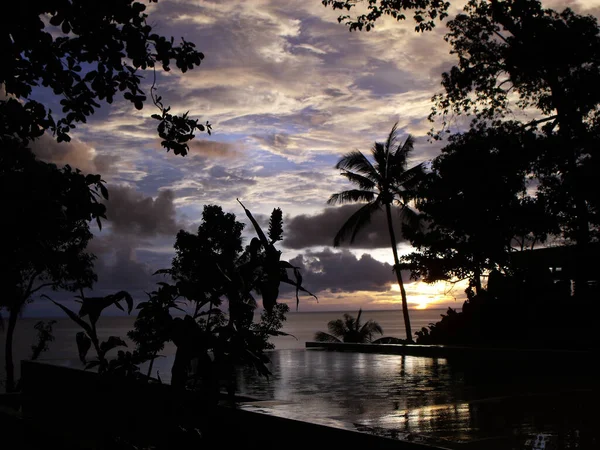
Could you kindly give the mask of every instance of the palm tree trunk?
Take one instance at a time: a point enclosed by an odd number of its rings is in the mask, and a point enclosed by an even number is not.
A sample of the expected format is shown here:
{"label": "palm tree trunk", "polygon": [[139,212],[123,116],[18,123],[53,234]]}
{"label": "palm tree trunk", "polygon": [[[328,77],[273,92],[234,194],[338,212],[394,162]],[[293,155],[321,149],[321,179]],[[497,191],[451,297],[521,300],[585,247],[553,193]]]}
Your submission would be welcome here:
{"label": "palm tree trunk", "polygon": [[6,337],[5,348],[5,368],[7,373],[6,390],[7,393],[12,393],[15,389],[14,365],[13,356],[13,338],[18,316],[19,308],[10,308],[9,320]]}
{"label": "palm tree trunk", "polygon": [[411,342],[413,341],[412,336],[410,321],[407,303],[406,293],[402,279],[399,260],[397,250],[395,234],[393,228],[393,227],[390,203],[385,205],[387,219],[388,229],[389,232],[394,259],[394,271],[396,275],[401,294],[403,314],[406,332],[406,339]]}

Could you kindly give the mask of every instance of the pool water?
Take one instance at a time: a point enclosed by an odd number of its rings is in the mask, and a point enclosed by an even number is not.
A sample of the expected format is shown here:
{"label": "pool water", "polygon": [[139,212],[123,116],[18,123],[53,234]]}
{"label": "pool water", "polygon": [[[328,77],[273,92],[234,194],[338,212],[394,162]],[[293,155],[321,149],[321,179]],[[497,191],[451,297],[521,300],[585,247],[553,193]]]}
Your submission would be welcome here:
{"label": "pool water", "polygon": [[279,350],[271,353],[271,378],[260,377],[250,369],[241,369],[237,378],[239,394],[276,402],[265,405],[277,414],[309,421],[338,421],[359,430],[400,439],[436,443],[445,447],[462,446],[505,449],[558,449],[577,448],[583,450],[598,448],[596,425],[591,422],[597,415],[596,406],[598,399],[596,383],[587,364],[577,365],[560,361],[530,361],[511,364],[505,360],[483,359],[451,359],[365,353],[334,352],[313,349],[309,350]]}

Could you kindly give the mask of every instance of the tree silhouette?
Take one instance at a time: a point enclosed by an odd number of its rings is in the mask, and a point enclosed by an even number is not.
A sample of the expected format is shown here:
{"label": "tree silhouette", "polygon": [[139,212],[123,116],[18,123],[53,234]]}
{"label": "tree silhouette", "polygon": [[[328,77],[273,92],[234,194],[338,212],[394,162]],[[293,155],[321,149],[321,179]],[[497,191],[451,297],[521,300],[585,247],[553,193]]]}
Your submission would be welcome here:
{"label": "tree silhouette", "polygon": [[[549,199],[553,214],[559,220],[563,237],[573,240],[577,244],[579,253],[575,278],[575,292],[585,294],[589,277],[586,260],[591,257],[587,249],[599,224],[597,196],[592,194],[597,190],[590,175],[598,169],[597,151],[600,96],[600,36],[597,20],[593,17],[578,15],[568,8],[560,12],[543,8],[538,0],[512,0],[514,1],[471,2],[462,14],[449,23],[448,40],[459,58],[459,63],[443,76],[444,93],[436,97],[436,114],[444,116],[459,113],[473,113],[476,121],[496,121],[518,110],[535,110],[538,116],[522,125],[536,129],[541,137],[532,169],[539,183],[539,190]],[[515,94],[519,99],[512,103]]]}
{"label": "tree silhouette", "polygon": [[361,151],[354,151],[346,154],[336,163],[336,168],[341,170],[341,174],[359,188],[332,194],[327,204],[365,203],[342,226],[334,238],[334,246],[339,246],[349,235],[351,244],[359,232],[370,223],[372,216],[383,207],[386,214],[389,236],[394,259],[394,268],[401,294],[403,313],[407,339],[412,342],[412,336],[405,289],[402,279],[391,210],[393,204],[399,206],[402,219],[406,221],[413,221],[418,216],[407,206],[412,194],[411,189],[424,172],[421,164],[407,170],[407,159],[414,146],[413,138],[409,135],[403,143],[399,138],[396,123],[387,137],[386,142],[376,142],[371,150],[373,163]]}
{"label": "tree silhouette", "polygon": [[[177,46],[173,39],[156,34],[147,22],[146,5],[135,1],[99,2],[50,0],[42,2],[25,2],[7,13],[0,29],[0,58],[2,65],[0,72],[0,83],[8,97],[0,100],[0,141],[16,139],[25,145],[49,129],[61,142],[70,140],[69,134],[78,123],[85,123],[102,102],[112,103],[119,93],[137,109],[142,109],[147,99],[147,93],[141,89],[142,71],[159,67],[166,71],[170,71],[172,62],[183,72],[200,65],[204,55],[195,49],[194,44],[183,39]],[[151,116],[158,121],[157,129],[163,147],[185,156],[189,148],[188,143],[194,136],[194,131],[210,131],[210,127],[188,117],[187,113],[180,116],[173,114],[156,93],[153,83],[148,92],[159,113]],[[52,91],[61,106],[61,116],[35,99],[35,89],[41,86]]]}
{"label": "tree silhouette", "polygon": [[316,333],[314,339],[318,342],[325,342],[364,343],[369,343],[373,341],[373,334],[383,334],[383,329],[375,320],[369,320],[361,325],[361,319],[362,309],[360,309],[356,318],[346,312],[343,316],[343,319],[332,320],[328,322],[328,327],[329,333],[320,331]]}
{"label": "tree silhouette", "polygon": [[96,175],[84,175],[78,171],[73,171],[69,166],[59,169],[55,165],[39,162],[29,150],[18,148],[4,148],[0,155],[0,192],[11,193],[4,196],[3,211],[3,231],[0,243],[2,250],[0,257],[0,283],[5,291],[0,300],[0,308],[8,311],[8,324],[5,345],[5,362],[7,374],[7,392],[12,391],[15,386],[12,350],[14,332],[19,315],[25,306],[33,300],[32,296],[44,289],[64,289],[72,291],[91,286],[96,279],[93,269],[94,256],[84,251],[92,235],[89,228],[89,220],[104,218],[105,206],[100,203],[98,197],[107,198],[107,192],[100,177]]}
{"label": "tree silhouette", "polygon": [[530,154],[534,152],[538,142],[534,133],[526,133],[518,123],[505,122],[501,127],[475,126],[465,133],[452,135],[440,155],[433,160],[430,171],[415,190],[415,203],[425,227],[403,226],[403,234],[417,250],[402,259],[409,264],[413,276],[429,282],[467,279],[478,294],[482,287],[481,276],[495,269],[505,274],[511,267],[511,253],[545,242],[548,235],[558,232],[557,220],[546,211],[544,195],[531,196],[527,193],[531,162]]}
{"label": "tree silhouette", "polygon": [[450,6],[450,1],[438,0],[370,0],[366,1],[356,0],[322,0],[322,4],[326,6],[331,6],[335,11],[336,9],[349,11],[360,3],[364,3],[368,12],[355,17],[345,14],[338,17],[338,22],[343,22],[348,26],[350,31],[357,30],[363,30],[370,31],[375,25],[377,20],[384,16],[390,16],[399,21],[407,17],[403,14],[407,11],[413,11],[413,18],[416,23],[415,31],[428,31],[434,29],[436,20],[442,20],[448,16],[448,10]]}

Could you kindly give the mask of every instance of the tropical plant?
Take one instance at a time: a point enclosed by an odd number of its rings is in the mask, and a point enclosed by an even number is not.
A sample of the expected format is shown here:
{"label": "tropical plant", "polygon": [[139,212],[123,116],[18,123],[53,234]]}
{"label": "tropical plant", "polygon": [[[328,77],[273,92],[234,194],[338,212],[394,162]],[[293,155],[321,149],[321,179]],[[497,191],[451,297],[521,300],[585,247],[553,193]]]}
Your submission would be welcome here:
{"label": "tropical plant", "polygon": [[361,151],[355,151],[345,154],[334,167],[341,170],[341,174],[359,188],[333,194],[328,201],[328,204],[364,203],[342,226],[334,238],[334,246],[339,246],[349,235],[351,244],[358,233],[369,224],[373,215],[384,207],[386,216],[391,247],[394,259],[394,270],[401,293],[403,313],[407,340],[412,341],[412,336],[406,294],[401,273],[391,209],[393,205],[398,206],[401,219],[416,226],[417,215],[408,205],[413,195],[411,190],[423,175],[423,164],[407,169],[407,160],[414,147],[414,140],[410,135],[402,142],[398,137],[397,122],[393,127],[385,142],[376,142],[371,150],[373,163]]}
{"label": "tropical plant", "polygon": [[34,326],[34,328],[37,332],[37,343],[31,346],[32,353],[31,360],[37,360],[41,354],[49,350],[48,344],[56,339],[53,334],[53,326],[56,324],[56,320],[51,320],[47,322],[42,320],[37,322]]}
{"label": "tropical plant", "polygon": [[[84,329],[76,334],[76,341],[80,360],[84,364],[86,369],[97,367],[100,374],[109,373],[130,376],[139,376],[139,365],[144,361],[137,352],[130,352],[118,351],[116,359],[109,359],[106,353],[118,347],[128,347],[124,340],[116,336],[110,336],[107,340],[100,342],[96,325],[104,309],[113,305],[124,311],[120,303],[123,299],[127,304],[127,313],[130,314],[133,308],[133,299],[127,292],[121,291],[102,297],[85,297],[82,291],[75,302],[81,303],[81,307],[78,313],[45,296],[64,311],[70,319]],[[96,358],[90,361],[87,360],[88,351],[93,347],[96,353]],[[83,319],[88,316],[88,323]]]}
{"label": "tropical plant", "polygon": [[[280,259],[281,253],[274,245],[283,234],[281,209],[274,209],[266,236],[248,209],[244,208],[258,235],[243,249],[241,235],[244,225],[231,213],[224,213],[220,206],[206,205],[203,211],[202,221],[195,234],[182,230],[178,233],[175,245],[176,254],[170,267],[156,272],[170,276],[172,283],[160,282],[158,290],[149,294],[149,300],[139,305],[140,312],[133,331],[128,334],[136,343],[138,352],[153,360],[166,342],[171,341],[177,347],[172,371],[171,386],[178,388],[191,388],[204,394],[208,405],[216,400],[219,386],[224,382],[231,393],[234,389],[233,366],[239,364],[254,366],[261,374],[268,375],[266,350],[273,347],[268,341],[269,336],[286,335],[280,331],[289,307],[285,304],[277,303],[280,283],[288,283],[296,288],[297,302],[299,290],[311,294],[302,285],[302,278],[298,269]],[[258,322],[253,319],[257,304],[254,293],[261,295],[264,309]],[[185,304],[190,314],[171,316],[171,309],[181,309]],[[288,276],[288,270],[294,273],[293,277]]]}
{"label": "tropical plant", "polygon": [[362,325],[361,322],[362,309],[359,309],[357,318],[347,313],[343,314],[343,319],[332,320],[328,322],[328,327],[329,333],[321,331],[316,333],[314,338],[316,342],[351,343],[372,343],[374,334],[383,334],[383,329],[375,320],[369,320]]}
{"label": "tropical plant", "polygon": [[0,282],[4,287],[4,293],[0,301],[0,313],[5,309],[8,313],[8,324],[5,337],[5,363],[7,375],[6,391],[14,391],[13,337],[19,315],[34,296],[44,291],[61,289],[73,291],[92,285],[96,278],[93,269],[94,256],[86,252],[87,244],[92,237],[89,221],[104,217],[105,207],[99,200],[108,195],[99,175],[85,175],[67,166],[61,169],[52,164],[41,162],[28,150],[13,146],[5,146],[0,153],[0,192],[6,193],[4,197],[2,226],[5,232],[0,238]]}
{"label": "tropical plant", "polygon": [[165,343],[171,339],[170,336],[173,324],[173,318],[170,313],[171,308],[184,312],[179,306],[177,302],[178,294],[176,287],[160,282],[158,290],[147,293],[149,299],[145,302],[140,302],[136,308],[139,312],[134,323],[134,329],[129,331],[127,335],[136,345],[136,351],[143,360],[149,361],[147,372],[147,377],[151,377],[155,359],[158,357],[158,353],[163,350]]}

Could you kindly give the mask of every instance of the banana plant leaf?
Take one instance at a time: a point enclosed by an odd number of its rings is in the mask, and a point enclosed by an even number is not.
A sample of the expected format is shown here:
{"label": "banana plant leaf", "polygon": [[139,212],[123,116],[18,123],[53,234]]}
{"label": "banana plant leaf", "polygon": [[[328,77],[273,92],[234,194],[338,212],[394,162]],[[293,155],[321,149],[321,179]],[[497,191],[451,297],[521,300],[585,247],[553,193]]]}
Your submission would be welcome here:
{"label": "banana plant leaf", "polygon": [[95,325],[99,318],[103,310],[109,306],[114,305],[124,312],[124,310],[120,303],[121,300],[125,300],[128,308],[127,313],[130,314],[133,308],[133,299],[129,293],[125,291],[119,291],[119,292],[102,297],[80,297],[82,305],[79,312],[79,317],[84,317],[88,315],[91,323]]}

